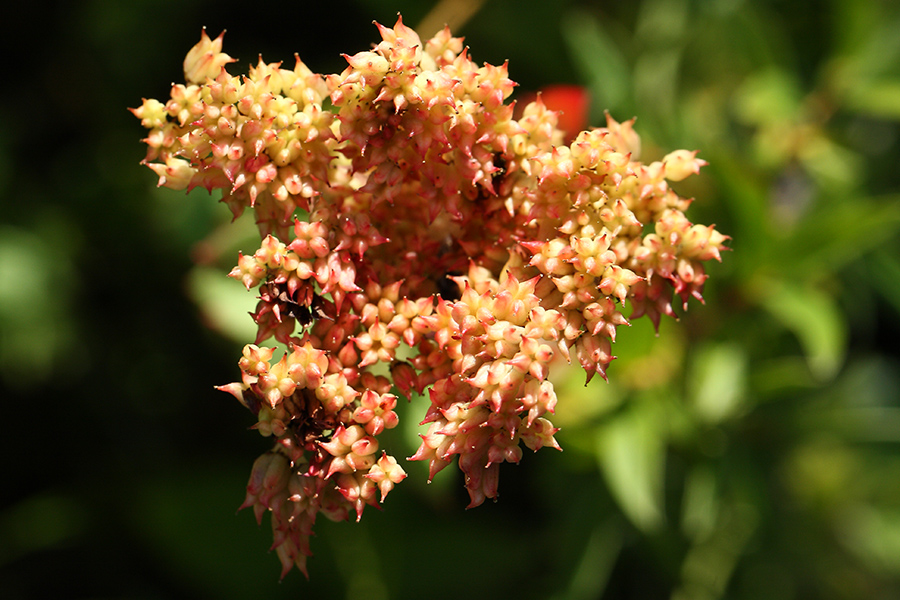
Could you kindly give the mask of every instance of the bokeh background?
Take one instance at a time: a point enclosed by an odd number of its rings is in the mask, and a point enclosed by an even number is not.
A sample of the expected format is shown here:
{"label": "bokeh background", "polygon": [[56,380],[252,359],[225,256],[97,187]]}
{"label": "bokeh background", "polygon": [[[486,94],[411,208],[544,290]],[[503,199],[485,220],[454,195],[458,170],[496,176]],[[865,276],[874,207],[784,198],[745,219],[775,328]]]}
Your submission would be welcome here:
{"label": "bokeh background", "polygon": [[[900,6],[888,0],[650,0],[631,2],[560,0],[283,2],[95,0],[57,4],[21,2],[0,21],[5,69],[0,105],[0,389],[5,426],[0,441],[0,598],[459,598],[890,599],[900,597],[900,72]],[[687,216],[733,236],[732,251],[712,267],[704,298],[677,322],[664,322],[658,337],[644,318],[620,334],[608,384],[573,372],[559,379],[558,439],[565,452],[541,451],[501,470],[501,500],[469,511],[459,475],[449,468],[426,486],[423,465],[408,464],[409,478],[391,494],[383,511],[367,510],[360,524],[318,522],[308,582],[296,571],[281,582],[267,522],[259,528],[249,512],[236,514],[253,459],[268,448],[242,407],[212,386],[236,380],[240,346],[250,339],[252,296],[225,276],[239,249],[254,250],[252,223],[229,224],[230,212],[203,192],[185,194],[155,188],[156,177],[141,165],[143,128],[128,110],[146,97],[167,98],[170,83],[181,79],[181,61],[205,25],[213,36],[226,28],[225,49],[243,69],[258,56],[292,64],[294,51],[316,72],[339,72],[344,59],[378,40],[372,20],[391,25],[399,12],[426,37],[449,20],[479,62],[510,63],[511,76],[525,93],[558,83],[581,84],[591,95],[590,124],[602,126],[604,108],[621,121],[636,115],[647,161],[678,148],[698,149],[710,165],[678,189],[697,200]],[[416,444],[414,425],[395,433],[393,455],[410,456]],[[412,401],[406,422],[422,412],[421,400]]]}

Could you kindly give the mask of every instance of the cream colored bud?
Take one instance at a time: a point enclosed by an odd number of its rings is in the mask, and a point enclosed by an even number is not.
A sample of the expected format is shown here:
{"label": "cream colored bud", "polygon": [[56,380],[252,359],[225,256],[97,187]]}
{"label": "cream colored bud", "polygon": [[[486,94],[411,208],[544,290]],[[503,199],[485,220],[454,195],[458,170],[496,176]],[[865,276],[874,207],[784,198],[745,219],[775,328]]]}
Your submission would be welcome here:
{"label": "cream colored bud", "polygon": [[190,83],[205,83],[207,79],[215,79],[220,73],[224,65],[235,61],[228,55],[221,52],[224,31],[214,40],[210,40],[204,28],[201,36],[201,40],[189,51],[183,63],[185,80]]}
{"label": "cream colored bud", "polygon": [[699,173],[700,168],[708,164],[706,161],[696,158],[697,151],[677,150],[670,153],[664,157],[663,162],[665,166],[664,177],[670,181],[676,182],[683,180],[691,175]]}
{"label": "cream colored bud", "polygon": [[191,180],[197,171],[188,161],[169,156],[166,160],[165,164],[156,163],[152,163],[148,165],[159,177],[158,187],[166,187],[176,190],[182,190],[187,188]]}

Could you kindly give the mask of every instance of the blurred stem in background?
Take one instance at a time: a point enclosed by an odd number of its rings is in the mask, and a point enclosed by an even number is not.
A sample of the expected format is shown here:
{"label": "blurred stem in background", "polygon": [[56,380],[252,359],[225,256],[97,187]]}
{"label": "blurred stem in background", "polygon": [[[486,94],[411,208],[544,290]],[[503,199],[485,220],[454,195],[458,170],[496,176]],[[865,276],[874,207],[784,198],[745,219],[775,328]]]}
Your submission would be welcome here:
{"label": "blurred stem in background", "polygon": [[466,23],[478,12],[486,0],[439,0],[426,15],[414,28],[420,36],[425,40],[446,26],[453,32],[461,31]]}

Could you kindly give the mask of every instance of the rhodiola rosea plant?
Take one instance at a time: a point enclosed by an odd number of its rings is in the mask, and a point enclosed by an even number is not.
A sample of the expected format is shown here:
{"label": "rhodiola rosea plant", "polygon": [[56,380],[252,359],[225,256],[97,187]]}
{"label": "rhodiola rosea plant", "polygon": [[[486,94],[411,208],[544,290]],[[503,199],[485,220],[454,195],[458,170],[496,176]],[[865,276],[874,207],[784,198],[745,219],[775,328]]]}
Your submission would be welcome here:
{"label": "rhodiola rosea plant", "polygon": [[[255,415],[259,433],[274,440],[273,448],[255,461],[242,507],[252,508],[258,520],[268,511],[284,576],[295,566],[305,573],[313,524],[320,513],[333,520],[360,518],[366,505],[377,505],[407,475],[399,461],[380,446],[379,436],[400,421],[395,409],[400,396],[427,393],[431,403],[420,421],[429,426],[411,460],[428,461],[430,478],[455,461],[464,474],[471,508],[497,496],[500,463],[520,461],[524,449],[559,448],[551,418],[557,399],[549,374],[556,360],[578,361],[588,376],[606,376],[618,327],[644,315],[657,324],[663,315],[674,316],[673,299],[699,298],[707,276],[702,263],[719,258],[727,238],[710,226],[691,223],[684,214],[690,203],[668,185],[698,172],[704,161],[683,149],[648,164],[640,163],[640,140],[631,120],[621,123],[608,116],[605,127],[583,131],[566,145],[556,114],[537,99],[515,113],[507,66],[477,65],[447,28],[425,42],[399,19],[393,28],[377,25],[382,39],[373,49],[346,56],[348,67],[340,74],[316,75],[298,57],[292,69],[261,60],[240,78],[227,71],[234,59],[222,51],[222,35],[212,40],[205,33],[184,59],[185,84],[175,84],[166,103],[147,98],[133,112],[148,130],[146,163],[168,188],[218,190],[236,218],[250,208],[258,225],[262,244],[253,254],[240,255],[230,276],[259,293],[256,340],[243,348],[240,381],[221,386]],[[261,345],[272,337],[286,349]]]}

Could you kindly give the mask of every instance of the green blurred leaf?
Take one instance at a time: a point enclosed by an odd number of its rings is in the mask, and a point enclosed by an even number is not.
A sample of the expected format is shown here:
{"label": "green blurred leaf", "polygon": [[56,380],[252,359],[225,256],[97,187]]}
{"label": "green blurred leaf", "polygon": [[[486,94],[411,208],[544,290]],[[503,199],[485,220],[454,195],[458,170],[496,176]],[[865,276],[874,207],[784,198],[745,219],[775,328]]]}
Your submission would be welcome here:
{"label": "green blurred leaf", "polygon": [[900,81],[893,79],[864,82],[848,87],[844,100],[848,108],[875,117],[896,120],[900,120]]}
{"label": "green blurred leaf", "polygon": [[[641,112],[642,123],[651,123],[651,129],[663,134],[670,139],[678,136],[672,133],[678,128],[679,120],[676,109],[679,96],[678,89],[681,74],[683,50],[685,43],[685,33],[689,17],[688,3],[683,0],[650,0],[641,4],[635,28],[635,35],[643,50],[635,61],[633,72],[635,101],[638,106],[646,107]],[[652,109],[652,113],[645,109]]]}
{"label": "green blurred leaf", "polygon": [[800,109],[801,94],[795,76],[778,68],[770,68],[751,75],[736,92],[734,98],[734,108],[738,118],[747,124],[762,126],[771,125],[796,119]]}
{"label": "green blurred leaf", "polygon": [[852,551],[872,569],[876,571],[885,571],[895,574],[900,574],[900,510],[881,510],[872,506],[859,506],[844,518],[842,525],[842,539]]}
{"label": "green blurred leaf", "polygon": [[[804,414],[801,422],[805,430],[817,432],[826,431],[831,435],[855,444],[863,443],[900,444],[900,408],[897,404],[897,392],[900,388],[900,375],[895,363],[875,355],[855,360],[842,371],[840,378],[831,384],[816,410]],[[885,467],[889,464],[884,456],[879,456],[879,463]]]}
{"label": "green blurred leaf", "polygon": [[682,529],[687,537],[696,541],[701,541],[711,534],[714,530],[720,509],[720,504],[717,494],[717,484],[715,475],[708,467],[698,466],[690,471],[686,477],[682,510]]}
{"label": "green blurred leaf", "polygon": [[726,232],[734,239],[729,245],[735,250],[732,260],[736,261],[738,269],[746,276],[758,269],[759,263],[772,247],[772,237],[768,212],[768,191],[762,177],[746,166],[746,161],[739,156],[730,153],[722,152],[709,157],[710,164],[707,168],[722,186],[721,197],[731,215],[732,230]]}
{"label": "green blurred leaf", "polygon": [[[142,541],[142,547],[157,568],[164,568],[189,596],[199,596],[202,591],[216,598],[244,598],[258,594],[268,597],[284,597],[290,593],[291,586],[276,588],[280,566],[274,553],[264,552],[271,542],[270,517],[266,514],[262,526],[257,526],[251,511],[236,512],[242,497],[241,487],[246,478],[245,465],[224,465],[220,463],[184,461],[180,469],[172,469],[163,476],[146,477],[130,499],[129,527]],[[315,550],[322,555],[324,543],[318,542]],[[302,579],[302,575],[292,574],[294,578]],[[247,573],[256,573],[255,577],[248,577]]]}
{"label": "green blurred leaf", "polygon": [[822,189],[838,186],[845,188],[854,185],[865,176],[865,164],[862,156],[834,142],[820,131],[814,131],[806,137],[804,144],[797,149],[797,154],[806,170],[817,180]]}
{"label": "green blurred leaf", "polygon": [[237,281],[228,277],[220,269],[197,267],[189,273],[188,286],[190,296],[200,308],[208,326],[236,341],[241,342],[255,339],[257,327],[248,313],[254,311],[257,303],[257,296],[245,288]]}
{"label": "green blurred leaf", "polygon": [[70,352],[77,342],[77,330],[72,309],[77,288],[71,256],[75,250],[75,240],[69,227],[55,218],[47,218],[34,232],[15,227],[0,225],[0,381],[12,387],[28,389],[64,374],[69,375],[82,368],[85,355]]}
{"label": "green blurred leaf", "polygon": [[653,401],[635,403],[598,428],[596,440],[597,457],[603,473],[611,492],[623,511],[641,531],[649,532],[661,527],[663,519],[662,500],[666,434],[661,419],[659,402]]}
{"label": "green blurred leaf", "polygon": [[831,297],[811,287],[784,283],[780,284],[773,281],[767,286],[769,293],[763,301],[764,307],[785,327],[796,335],[804,350],[811,373],[821,381],[826,381],[833,378],[842,364],[846,350],[846,325],[839,309]]}
{"label": "green blurred leaf", "polygon": [[838,29],[839,49],[827,66],[828,84],[833,92],[847,108],[880,118],[900,119],[900,38],[896,33],[900,27],[900,19],[894,6],[894,15],[885,14],[885,5],[877,2],[857,2],[853,0],[845,0],[837,3],[842,26]]}
{"label": "green blurred leaf", "polygon": [[771,246],[770,261],[784,274],[803,278],[820,277],[837,271],[900,231],[900,194],[882,198],[856,198],[833,201],[827,206],[819,207],[799,222],[795,231],[783,243]]}
{"label": "green blurred leaf", "polygon": [[554,424],[567,430],[589,427],[601,417],[617,407],[623,401],[623,394],[614,382],[605,382],[596,378],[590,383],[586,385],[584,372],[577,363],[565,363],[560,361],[554,368],[551,378],[559,400],[553,419]]}
{"label": "green blurred leaf", "polygon": [[591,533],[586,546],[582,552],[580,560],[575,568],[564,595],[555,596],[554,599],[563,600],[590,600],[600,597],[607,584],[610,574],[621,551],[623,543],[623,536],[620,518],[598,520]]}
{"label": "green blurred leaf", "polygon": [[741,408],[746,391],[747,359],[746,350],[735,343],[705,345],[695,354],[688,380],[689,398],[696,413],[706,423],[716,423],[734,416]]}
{"label": "green blurred leaf", "polygon": [[53,493],[45,492],[27,497],[13,506],[7,507],[0,514],[0,566],[8,565],[25,555],[54,548],[65,544],[85,533],[90,528],[88,511],[77,498]]}
{"label": "green blurred leaf", "polygon": [[592,105],[601,110],[620,112],[626,107],[630,90],[632,86],[630,70],[624,56],[616,43],[601,23],[591,14],[584,11],[573,11],[566,14],[562,21],[563,35],[574,63],[588,84],[592,98]]}
{"label": "green blurred leaf", "polygon": [[681,59],[681,50],[669,48],[658,52],[648,52],[643,54],[636,60],[634,68],[634,93],[638,106],[653,107],[653,113],[646,114],[642,121],[654,119],[655,128],[671,136],[671,129],[677,125],[675,111]]}
{"label": "green blurred leaf", "polygon": [[784,393],[799,392],[797,391],[816,389],[819,384],[806,367],[806,362],[803,357],[778,355],[764,359],[758,357],[748,378],[750,387],[754,393],[754,400],[758,402],[777,397]]}
{"label": "green blurred leaf", "polygon": [[831,434],[814,433],[812,439],[804,441],[794,448],[784,462],[782,468],[786,486],[793,494],[797,501],[803,503],[808,510],[829,510],[836,506],[854,501],[865,492],[857,484],[857,476],[862,466],[861,452],[843,441],[835,438]]}
{"label": "green blurred leaf", "polygon": [[689,23],[689,3],[685,0],[646,0],[641,3],[635,30],[635,34],[645,45],[658,47],[678,45],[682,42]]}
{"label": "green blurred leaf", "polygon": [[672,600],[712,600],[723,597],[728,583],[737,564],[759,522],[759,516],[755,507],[750,502],[732,501],[724,506],[717,518],[715,529],[709,537],[693,545],[685,557],[682,566],[681,578],[682,586],[672,594]]}
{"label": "green blurred leaf", "polygon": [[888,250],[880,250],[873,253],[867,262],[867,271],[869,277],[880,291],[883,298],[893,306],[900,315],[900,259]]}
{"label": "green blurred leaf", "polygon": [[900,27],[900,15],[872,15],[875,20],[869,24],[868,29],[860,39],[861,43],[855,52],[850,55],[851,67],[860,77],[868,79],[879,79],[887,76],[900,74],[900,36],[896,35]]}

